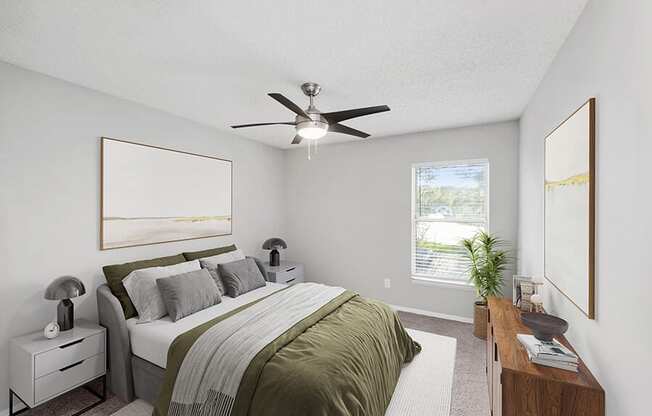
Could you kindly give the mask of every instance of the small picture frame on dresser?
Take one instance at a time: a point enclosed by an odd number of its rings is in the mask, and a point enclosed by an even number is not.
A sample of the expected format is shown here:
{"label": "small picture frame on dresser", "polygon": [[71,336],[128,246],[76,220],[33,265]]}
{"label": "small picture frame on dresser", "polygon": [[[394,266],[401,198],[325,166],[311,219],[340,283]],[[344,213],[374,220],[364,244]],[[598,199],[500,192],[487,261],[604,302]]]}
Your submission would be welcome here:
{"label": "small picture frame on dresser", "polygon": [[278,266],[270,266],[269,262],[265,262],[264,266],[267,272],[266,280],[270,282],[292,285],[298,283],[304,282],[304,268],[303,264],[295,262],[282,260]]}
{"label": "small picture frame on dresser", "polygon": [[[9,416],[13,416],[35,407],[78,387],[84,387],[98,398],[96,402],[78,411],[73,416],[77,416],[104,402],[106,398],[106,331],[104,327],[86,320],[76,320],[73,329],[62,331],[58,337],[50,339],[46,338],[42,330],[14,338],[10,342],[9,399],[10,403]],[[102,384],[100,393],[92,389],[87,384],[99,379]],[[21,408],[16,410],[14,404],[22,404]]]}
{"label": "small picture frame on dresser", "polygon": [[512,301],[513,305],[522,310],[529,310],[530,302],[530,297],[533,293],[534,286],[533,285],[533,279],[531,276],[517,275],[513,275],[513,284],[512,286],[513,290]]}

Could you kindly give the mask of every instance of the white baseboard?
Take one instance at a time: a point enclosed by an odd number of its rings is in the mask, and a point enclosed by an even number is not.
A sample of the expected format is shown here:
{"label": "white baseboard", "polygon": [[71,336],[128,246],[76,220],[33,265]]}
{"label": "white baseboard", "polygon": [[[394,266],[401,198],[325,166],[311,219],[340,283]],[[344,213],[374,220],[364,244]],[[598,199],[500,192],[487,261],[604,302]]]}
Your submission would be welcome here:
{"label": "white baseboard", "polygon": [[473,323],[473,319],[459,316],[446,314],[424,310],[396,305],[388,305],[396,310],[406,312],[437,318],[455,321],[466,323]]}

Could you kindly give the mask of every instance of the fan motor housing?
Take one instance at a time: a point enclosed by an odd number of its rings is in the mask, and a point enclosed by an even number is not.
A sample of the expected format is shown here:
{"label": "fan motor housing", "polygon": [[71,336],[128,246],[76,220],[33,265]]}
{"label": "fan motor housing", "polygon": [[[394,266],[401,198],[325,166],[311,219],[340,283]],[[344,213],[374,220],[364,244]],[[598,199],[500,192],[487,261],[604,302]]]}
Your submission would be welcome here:
{"label": "fan motor housing", "polygon": [[318,123],[319,126],[324,126],[324,128],[328,126],[328,122],[319,112],[316,108],[311,107],[306,110],[306,114],[311,118],[307,118],[298,114],[295,118],[295,121],[298,128],[301,123]]}

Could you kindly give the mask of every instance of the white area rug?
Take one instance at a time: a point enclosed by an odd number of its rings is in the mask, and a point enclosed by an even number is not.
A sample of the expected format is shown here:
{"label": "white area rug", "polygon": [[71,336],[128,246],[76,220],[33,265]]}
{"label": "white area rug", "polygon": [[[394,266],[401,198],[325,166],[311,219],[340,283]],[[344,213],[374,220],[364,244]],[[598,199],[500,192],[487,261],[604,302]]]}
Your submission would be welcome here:
{"label": "white area rug", "polygon": [[[412,362],[406,365],[403,369],[391,401],[385,416],[449,416],[450,410],[456,347],[456,339],[411,329],[407,329],[408,333],[422,346],[422,352],[416,356]],[[151,405],[142,400],[138,399],[114,413],[112,416],[151,416],[153,410]]]}
{"label": "white area rug", "polygon": [[450,412],[457,339],[411,329],[406,329],[413,339],[421,344],[422,350],[413,361],[405,366],[402,371],[391,401],[385,416],[449,416]]}

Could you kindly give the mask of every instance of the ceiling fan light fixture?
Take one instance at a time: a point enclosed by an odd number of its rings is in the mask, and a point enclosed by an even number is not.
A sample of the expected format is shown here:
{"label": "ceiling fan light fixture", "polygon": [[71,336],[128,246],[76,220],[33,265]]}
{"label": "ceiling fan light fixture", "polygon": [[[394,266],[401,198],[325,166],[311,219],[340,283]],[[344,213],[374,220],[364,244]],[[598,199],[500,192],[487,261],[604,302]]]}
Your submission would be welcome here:
{"label": "ceiling fan light fixture", "polygon": [[267,93],[270,97],[295,114],[294,121],[257,123],[249,124],[231,125],[235,129],[261,126],[278,125],[289,125],[295,127],[296,133],[290,144],[297,145],[305,139],[316,141],[330,132],[352,136],[363,139],[369,137],[368,133],[340,124],[340,122],[364,116],[390,111],[388,105],[383,105],[323,113],[314,106],[315,97],[321,92],[321,86],[313,82],[308,82],[301,85],[302,92],[309,97],[309,106],[305,110],[280,93]]}
{"label": "ceiling fan light fixture", "polygon": [[301,122],[297,124],[297,134],[306,139],[310,139],[315,140],[321,138],[327,134],[328,128],[328,124],[321,121],[307,121]]}

